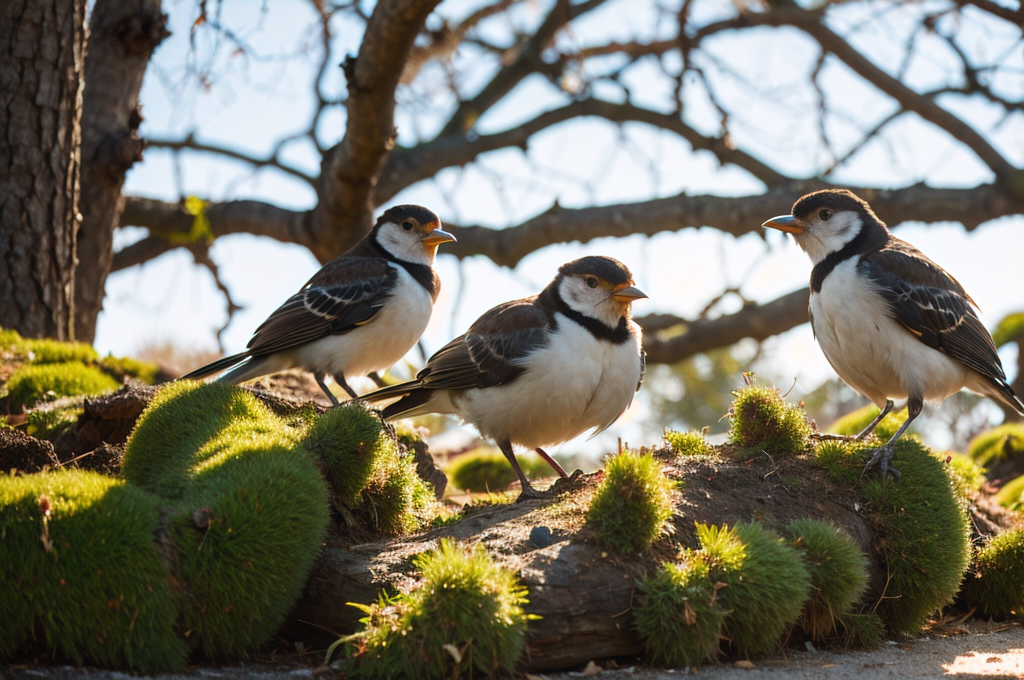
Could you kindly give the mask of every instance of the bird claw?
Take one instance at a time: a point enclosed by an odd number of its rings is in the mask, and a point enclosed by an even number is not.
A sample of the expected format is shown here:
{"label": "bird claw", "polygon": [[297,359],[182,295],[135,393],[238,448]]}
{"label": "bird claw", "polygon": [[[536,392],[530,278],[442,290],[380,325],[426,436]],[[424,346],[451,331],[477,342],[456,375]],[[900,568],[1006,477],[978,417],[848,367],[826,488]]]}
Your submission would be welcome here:
{"label": "bird claw", "polygon": [[872,456],[866,464],[862,473],[861,478],[872,468],[877,466],[883,481],[890,475],[898,482],[902,475],[898,469],[889,465],[889,464],[895,453],[894,448],[890,445],[884,445],[874,450]]}
{"label": "bird claw", "polygon": [[540,491],[531,486],[525,486],[516,500],[516,503],[520,503],[531,500],[544,499],[550,498],[555,495],[550,489],[542,491]]}

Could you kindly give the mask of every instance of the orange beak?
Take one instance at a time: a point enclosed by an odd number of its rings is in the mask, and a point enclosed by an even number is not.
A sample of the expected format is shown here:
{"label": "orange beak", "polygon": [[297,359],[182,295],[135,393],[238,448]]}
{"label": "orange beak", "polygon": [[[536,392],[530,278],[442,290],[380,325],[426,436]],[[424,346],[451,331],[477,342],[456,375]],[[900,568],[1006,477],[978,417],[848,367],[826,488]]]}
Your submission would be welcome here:
{"label": "orange beak", "polygon": [[807,230],[803,222],[792,215],[783,215],[771,218],[762,224],[762,226],[776,229],[787,233],[800,234]]}
{"label": "orange beak", "polygon": [[454,235],[439,228],[436,228],[428,234],[424,236],[421,240],[424,245],[430,247],[435,247],[444,243],[455,242],[456,240]]}
{"label": "orange beak", "polygon": [[648,295],[638,288],[631,285],[625,285],[615,289],[612,296],[617,302],[628,304],[638,299],[648,298]]}

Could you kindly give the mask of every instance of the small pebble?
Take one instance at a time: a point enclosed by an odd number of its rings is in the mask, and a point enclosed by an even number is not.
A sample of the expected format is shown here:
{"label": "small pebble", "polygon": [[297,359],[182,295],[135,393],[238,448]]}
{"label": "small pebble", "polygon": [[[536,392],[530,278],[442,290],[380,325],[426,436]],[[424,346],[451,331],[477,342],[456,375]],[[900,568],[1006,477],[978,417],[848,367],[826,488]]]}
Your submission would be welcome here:
{"label": "small pebble", "polygon": [[540,526],[532,529],[530,535],[530,542],[535,546],[539,548],[543,548],[553,543],[554,541],[551,530],[545,526]]}

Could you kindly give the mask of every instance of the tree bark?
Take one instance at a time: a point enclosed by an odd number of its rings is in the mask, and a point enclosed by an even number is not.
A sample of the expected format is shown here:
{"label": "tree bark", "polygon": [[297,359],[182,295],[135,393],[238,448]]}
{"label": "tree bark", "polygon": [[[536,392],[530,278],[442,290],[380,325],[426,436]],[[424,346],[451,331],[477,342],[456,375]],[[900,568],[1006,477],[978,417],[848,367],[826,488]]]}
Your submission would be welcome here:
{"label": "tree bark", "polygon": [[85,22],[86,0],[5,0],[0,5],[0,125],[3,136],[0,140],[0,324],[29,337],[74,338],[74,274],[76,255],[76,233],[79,223],[80,123],[86,35]]}
{"label": "tree bark", "polygon": [[145,144],[137,133],[141,118],[138,100],[146,68],[154,50],[169,33],[165,27],[167,16],[161,12],[161,0],[97,0],[91,14],[88,56],[85,63],[85,88],[82,115],[82,190],[80,204],[82,220],[77,243],[79,262],[75,275],[75,326],[77,339],[90,342],[94,339],[97,315],[102,308],[105,280],[110,271],[113,256],[112,235],[125,205],[121,192],[126,172],[140,158]]}

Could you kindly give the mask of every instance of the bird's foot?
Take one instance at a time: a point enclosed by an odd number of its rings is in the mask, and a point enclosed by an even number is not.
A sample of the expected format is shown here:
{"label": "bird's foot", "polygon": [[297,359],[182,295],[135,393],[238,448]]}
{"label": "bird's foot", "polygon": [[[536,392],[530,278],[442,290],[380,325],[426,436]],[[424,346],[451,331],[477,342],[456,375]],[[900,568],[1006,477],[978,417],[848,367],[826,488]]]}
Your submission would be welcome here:
{"label": "bird's foot", "polygon": [[899,470],[889,464],[895,453],[894,447],[889,443],[874,450],[872,455],[861,474],[861,479],[871,468],[878,467],[884,484],[886,477],[891,475],[898,482],[901,478],[901,474]]}
{"label": "bird's foot", "polygon": [[531,485],[527,485],[522,488],[521,494],[516,498],[516,503],[520,503],[531,500],[544,499],[552,498],[554,495],[552,489],[549,489],[541,491],[536,489]]}
{"label": "bird's foot", "polygon": [[585,475],[582,470],[577,469],[572,474],[558,479],[547,489],[540,491],[529,485],[524,486],[522,491],[516,502],[521,502],[526,500],[541,499],[548,499],[563,493],[575,487],[577,482]]}

